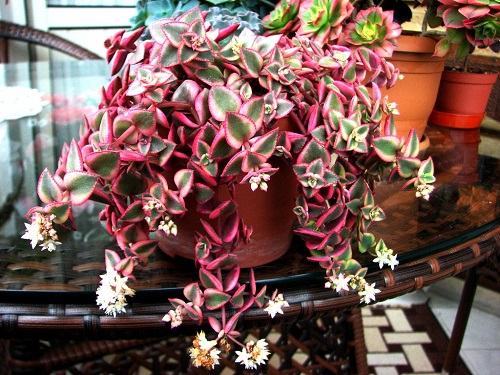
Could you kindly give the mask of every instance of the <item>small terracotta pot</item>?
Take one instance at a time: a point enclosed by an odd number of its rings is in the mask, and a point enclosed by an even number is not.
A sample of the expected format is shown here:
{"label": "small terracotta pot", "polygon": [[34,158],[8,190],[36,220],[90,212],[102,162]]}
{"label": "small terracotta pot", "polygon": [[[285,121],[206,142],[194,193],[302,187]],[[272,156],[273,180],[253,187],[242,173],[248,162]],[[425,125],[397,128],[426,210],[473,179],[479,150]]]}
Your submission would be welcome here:
{"label": "small terracotta pot", "polygon": [[434,109],[430,118],[431,123],[442,126],[465,129],[470,129],[479,127],[484,117],[489,98],[493,87],[498,77],[498,72],[494,73],[475,73],[452,71],[445,70],[442,76],[438,95]]}
{"label": "small terracotta pot", "polygon": [[446,58],[433,57],[436,40],[427,37],[403,35],[397,38],[398,46],[395,50],[392,57],[386,59],[399,69],[404,78],[396,83],[394,87],[388,90],[383,89],[383,95],[389,95],[389,102],[396,102],[400,115],[395,116],[397,132],[399,136],[407,136],[411,129],[414,127],[420,140],[422,138],[437,96],[440,81]]}
{"label": "small terracotta pot", "polygon": [[[296,179],[291,167],[283,163],[277,173],[272,176],[268,184],[268,191],[266,192],[260,190],[252,191],[249,184],[236,185],[236,199],[240,215],[246,224],[252,226],[253,230],[249,243],[242,246],[233,253],[239,257],[239,265],[244,268],[262,265],[270,262],[280,257],[289,249],[293,234],[293,228],[296,217],[293,211],[296,196],[295,191]],[[180,256],[194,260],[195,231],[201,231],[200,216],[196,211],[196,204],[194,198],[186,201],[188,211],[182,219],[176,222],[178,229],[177,236],[166,236],[163,231],[156,231],[160,249],[170,256]],[[228,187],[221,185],[216,192],[221,200],[229,199]],[[216,223],[203,217],[215,227]]]}

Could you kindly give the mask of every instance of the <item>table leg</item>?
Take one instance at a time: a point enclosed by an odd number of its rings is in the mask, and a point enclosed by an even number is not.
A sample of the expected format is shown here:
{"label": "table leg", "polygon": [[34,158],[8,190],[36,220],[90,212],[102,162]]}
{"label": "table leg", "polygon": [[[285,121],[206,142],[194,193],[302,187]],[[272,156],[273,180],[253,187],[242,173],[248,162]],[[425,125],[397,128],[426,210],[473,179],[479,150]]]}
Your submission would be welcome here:
{"label": "table leg", "polygon": [[455,374],[457,364],[460,350],[472,306],[473,301],[477,287],[477,279],[476,266],[467,271],[467,274],[463,288],[462,293],[449,343],[448,349],[445,358],[442,373],[445,374]]}

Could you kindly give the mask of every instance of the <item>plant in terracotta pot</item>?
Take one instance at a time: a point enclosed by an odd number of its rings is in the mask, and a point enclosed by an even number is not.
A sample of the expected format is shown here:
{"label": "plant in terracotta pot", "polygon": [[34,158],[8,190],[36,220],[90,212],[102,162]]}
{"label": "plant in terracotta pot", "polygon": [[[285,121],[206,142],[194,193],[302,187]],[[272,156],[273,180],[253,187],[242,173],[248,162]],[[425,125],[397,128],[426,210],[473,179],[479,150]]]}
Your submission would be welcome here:
{"label": "plant in terracotta pot", "polygon": [[476,48],[483,49],[487,48],[495,52],[500,51],[500,6],[498,2],[474,0],[436,0],[436,15],[430,19],[429,23],[431,27],[445,26],[445,35],[436,46],[435,56],[443,56],[452,53],[456,61],[447,66],[442,78],[438,98],[430,121],[439,125],[463,128],[477,128],[485,115],[485,111],[492,88],[498,77],[498,72],[480,71],[469,66],[469,58]]}
{"label": "plant in terracotta pot", "polygon": [[[148,27],[152,39],[139,42],[140,31],[127,35],[119,33],[109,41],[114,71],[120,72],[103,91],[99,111],[85,121],[80,137],[64,147],[56,173],[45,170],[39,179],[38,194],[45,206],[32,208],[26,216],[31,220],[23,237],[51,252],[59,246],[56,225],[75,229],[72,210],[90,199],[106,204],[99,217],[121,250],[104,250],[106,270],[97,292],[97,303],[108,315],[122,313],[134,291],[128,284],[136,268],[143,267],[158,246],[171,255],[188,243],[189,256],[199,269],[199,278],[184,287],[184,299],[170,299],[172,308],[163,319],[175,328],[186,318],[210,326],[213,332],[197,334],[190,352],[194,365],[210,369],[219,362],[221,351],[236,348],[237,362],[253,370],[270,356],[265,339],[239,343],[238,320],[254,304],[274,316],[287,308],[286,298],[278,291],[268,292],[265,286],[258,289],[253,270],[242,272],[242,268],[256,266],[245,260],[244,248],[262,249],[276,258],[274,238],[284,234],[285,252],[293,233],[303,238],[307,258],[325,269],[325,287],[358,294],[363,304],[375,300],[376,285],[365,282],[366,269],[355,259],[359,253],[371,253],[379,265],[397,266],[396,254],[368,231],[371,222],[384,219],[383,209],[376,204],[371,184],[378,179],[406,179],[405,188],[416,188],[416,195],[428,198],[434,182],[432,161],[418,159],[419,145],[414,132],[402,139],[395,135],[393,104],[384,101],[379,87],[393,85],[398,76],[392,65],[369,49],[331,45],[319,46],[309,40],[278,35],[260,36],[245,28],[237,37],[229,35],[235,28],[212,30],[197,7],[177,17],[155,21]],[[266,227],[283,224],[278,233],[262,234],[259,222],[269,216],[275,221]],[[270,212],[274,199],[282,199],[289,212]],[[256,220],[247,216],[247,210],[263,214]],[[230,37],[229,42],[221,46],[219,41]],[[277,192],[281,198],[266,197]]]}

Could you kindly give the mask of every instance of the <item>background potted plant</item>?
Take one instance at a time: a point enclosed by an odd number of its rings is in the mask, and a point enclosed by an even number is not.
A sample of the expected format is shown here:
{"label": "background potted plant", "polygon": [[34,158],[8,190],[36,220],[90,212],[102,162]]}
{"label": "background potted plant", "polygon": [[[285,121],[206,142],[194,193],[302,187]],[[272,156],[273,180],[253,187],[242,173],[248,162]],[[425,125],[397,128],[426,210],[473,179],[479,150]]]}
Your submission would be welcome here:
{"label": "background potted plant", "polygon": [[489,49],[495,52],[500,51],[500,5],[496,2],[473,0],[436,0],[436,16],[429,19],[429,25],[433,27],[444,26],[446,35],[436,45],[435,56],[445,56],[451,52],[454,56],[454,61],[448,64],[442,77],[438,97],[430,121],[438,125],[461,128],[478,128],[485,114],[485,110],[493,87],[498,78],[498,71],[483,71],[469,65],[469,60],[471,55],[476,48]]}
{"label": "background potted plant", "polygon": [[[253,304],[263,308],[273,317],[288,306],[285,297],[276,290],[269,294],[265,286],[258,289],[252,269],[242,272],[244,246],[251,246],[260,237],[258,226],[251,228],[243,211],[244,200],[250,200],[254,211],[266,211],[268,203],[261,206],[258,200],[274,189],[291,200],[291,215],[297,218],[294,228],[289,224],[288,239],[293,232],[303,238],[307,258],[325,269],[325,288],[359,294],[361,304],[373,301],[378,290],[363,280],[367,270],[355,259],[361,253],[372,253],[378,265],[397,266],[397,256],[368,231],[371,222],[384,219],[384,212],[375,202],[372,188],[374,180],[406,178],[405,188],[416,187],[418,197],[428,198],[434,181],[432,160],[419,160],[419,143],[414,131],[402,139],[395,135],[394,105],[382,96],[380,87],[395,84],[398,75],[393,66],[370,49],[330,45],[321,46],[309,40],[278,35],[260,36],[245,28],[238,36],[231,35],[235,28],[211,29],[197,7],[175,18],[157,20],[148,26],[151,39],[139,41],[143,29],[125,35],[122,31],[107,41],[112,71],[118,74],[103,91],[99,110],[85,121],[79,138],[64,147],[55,174],[46,169],[39,179],[38,194],[45,206],[32,208],[26,216],[31,220],[23,237],[51,252],[60,244],[55,224],[76,230],[72,212],[77,206],[91,200],[105,203],[99,217],[121,250],[104,250],[106,270],[97,292],[97,303],[108,315],[122,313],[134,291],[127,283],[136,267],[143,267],[158,245],[171,254],[180,248],[172,238],[182,237],[193,246],[189,255],[199,269],[199,279],[185,286],[183,299],[171,299],[172,308],[163,319],[175,328],[186,318],[211,326],[212,333],[199,332],[190,351],[194,365],[211,369],[219,362],[221,350],[236,350],[237,362],[253,370],[270,356],[265,340],[239,343],[238,320]],[[182,220],[197,220],[195,228],[181,228]],[[265,239],[256,246],[273,251]],[[287,176],[286,184],[276,181],[280,174]]]}

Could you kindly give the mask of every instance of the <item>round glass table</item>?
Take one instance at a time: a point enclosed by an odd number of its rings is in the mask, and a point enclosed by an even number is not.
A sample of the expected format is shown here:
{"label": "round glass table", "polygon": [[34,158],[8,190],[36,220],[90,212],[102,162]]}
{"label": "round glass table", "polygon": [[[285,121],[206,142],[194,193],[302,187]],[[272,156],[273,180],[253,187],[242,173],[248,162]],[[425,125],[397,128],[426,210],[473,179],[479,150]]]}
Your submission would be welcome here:
{"label": "round glass table", "polygon": [[[152,256],[147,266],[136,274],[137,280],[131,285],[137,294],[128,300],[127,313],[116,317],[106,316],[96,305],[96,289],[104,269],[104,249],[116,247],[97,220],[98,204],[86,204],[79,208],[77,219],[80,232],[61,233],[62,248],[52,253],[31,249],[29,241],[21,240],[27,209],[37,204],[36,185],[39,175],[46,166],[53,171],[62,145],[78,134],[78,128],[83,115],[92,113],[98,104],[100,87],[106,83],[108,69],[103,62],[62,62],[0,65],[0,86],[36,89],[37,109],[4,119],[0,124],[0,175],[3,181],[0,185],[0,298],[1,336],[10,340],[11,349],[28,339],[62,339],[111,340],[116,347],[134,340],[151,340],[156,337],[173,336],[195,332],[199,327],[187,320],[181,328],[171,329],[161,318],[171,308],[167,298],[182,296],[182,287],[196,278],[197,271],[192,261],[171,258],[159,252]],[[373,224],[371,231],[397,253],[400,264],[395,270],[380,268],[368,258],[360,257],[360,261],[370,269],[366,280],[382,291],[376,297],[380,301],[402,295],[474,267],[500,248],[500,129],[488,128],[461,130],[429,126],[426,132],[427,147],[422,153],[433,157],[437,179],[436,188],[429,201],[415,200],[413,191],[401,191],[402,184],[377,184],[374,197],[386,213],[388,219]],[[286,255],[274,262],[255,269],[258,282],[268,286],[268,291],[278,287],[290,305],[272,323],[306,321],[323,316],[333,316],[358,310],[361,306],[358,294],[338,293],[324,288],[324,272],[314,263],[306,262],[307,251],[297,238]],[[450,346],[450,367],[457,355],[476,283],[474,273],[469,274],[464,295],[461,324]],[[267,313],[257,308],[248,310],[240,321],[248,329],[270,326],[271,322]],[[358,355],[362,355],[362,327],[351,314],[354,330],[358,329]],[[358,372],[367,364],[357,360]],[[16,103],[24,106],[22,96]]]}

